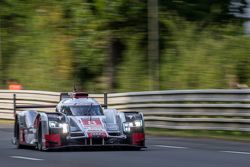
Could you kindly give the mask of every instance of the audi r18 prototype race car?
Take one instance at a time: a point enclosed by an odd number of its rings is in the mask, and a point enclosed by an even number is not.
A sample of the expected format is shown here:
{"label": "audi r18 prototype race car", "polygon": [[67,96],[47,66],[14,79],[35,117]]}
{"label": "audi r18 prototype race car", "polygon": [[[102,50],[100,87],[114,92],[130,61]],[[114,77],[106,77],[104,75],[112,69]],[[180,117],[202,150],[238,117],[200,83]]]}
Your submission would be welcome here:
{"label": "audi r18 prototype race car", "polygon": [[[41,112],[34,110],[28,110],[19,112],[15,115],[14,136],[12,141],[19,149],[26,145],[33,146],[40,150],[45,150],[68,147],[94,147],[98,146],[105,147],[115,147],[122,148],[120,147],[140,149],[145,147],[144,121],[142,113],[136,112],[119,112],[116,110],[107,108],[107,104],[101,106],[95,99],[88,97],[88,94],[80,92],[76,92],[69,94],[61,93],[61,100],[55,109],[55,112]],[[50,106],[44,106],[16,106],[15,108],[41,108],[52,107]],[[107,96],[106,94],[104,101],[107,102]]]}

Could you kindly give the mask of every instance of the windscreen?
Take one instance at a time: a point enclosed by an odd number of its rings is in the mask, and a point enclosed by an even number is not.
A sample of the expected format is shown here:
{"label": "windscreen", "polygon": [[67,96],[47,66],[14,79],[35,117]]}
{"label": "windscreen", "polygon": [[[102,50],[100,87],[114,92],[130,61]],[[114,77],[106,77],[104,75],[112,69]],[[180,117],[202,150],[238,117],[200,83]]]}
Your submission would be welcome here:
{"label": "windscreen", "polygon": [[78,116],[95,116],[104,115],[103,112],[102,107],[101,109],[100,105],[87,105],[83,106],[69,106],[65,107],[65,112],[66,110],[65,114],[69,115]]}

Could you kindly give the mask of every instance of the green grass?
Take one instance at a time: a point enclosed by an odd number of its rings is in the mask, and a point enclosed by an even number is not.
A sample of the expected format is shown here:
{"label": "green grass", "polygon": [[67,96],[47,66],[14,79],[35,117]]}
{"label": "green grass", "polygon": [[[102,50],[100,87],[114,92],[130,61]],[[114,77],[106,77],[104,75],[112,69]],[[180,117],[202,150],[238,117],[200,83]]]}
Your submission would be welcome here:
{"label": "green grass", "polygon": [[199,130],[174,130],[155,128],[146,128],[146,133],[147,135],[158,136],[177,137],[196,138],[203,138],[218,139],[235,141],[239,141],[250,142],[250,132],[231,131],[217,131]]}
{"label": "green grass", "polygon": [[14,122],[14,120],[10,120],[0,119],[0,124],[13,124]]}

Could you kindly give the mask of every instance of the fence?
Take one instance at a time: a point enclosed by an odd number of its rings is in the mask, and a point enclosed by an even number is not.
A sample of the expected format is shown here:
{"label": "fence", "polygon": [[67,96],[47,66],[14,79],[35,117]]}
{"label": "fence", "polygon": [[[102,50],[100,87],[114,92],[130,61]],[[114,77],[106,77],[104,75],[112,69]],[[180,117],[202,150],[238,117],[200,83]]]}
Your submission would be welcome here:
{"label": "fence", "polygon": [[[212,90],[183,90],[161,91],[138,92],[122,93],[116,93],[108,94],[108,101],[109,107],[118,109],[118,111],[139,111],[144,113],[146,124],[147,127],[151,127],[173,129],[207,130],[225,130],[246,131],[250,131],[250,89],[240,90],[232,90],[214,89]],[[28,104],[35,104],[56,105],[58,102],[60,93],[40,91],[12,91],[2,90],[0,93],[0,118],[7,119],[13,119],[13,94],[16,94],[17,104],[27,105]],[[91,94],[90,96],[96,98],[103,105],[103,94]],[[52,108],[50,109],[38,109],[41,111],[49,111],[53,112],[56,110]]]}

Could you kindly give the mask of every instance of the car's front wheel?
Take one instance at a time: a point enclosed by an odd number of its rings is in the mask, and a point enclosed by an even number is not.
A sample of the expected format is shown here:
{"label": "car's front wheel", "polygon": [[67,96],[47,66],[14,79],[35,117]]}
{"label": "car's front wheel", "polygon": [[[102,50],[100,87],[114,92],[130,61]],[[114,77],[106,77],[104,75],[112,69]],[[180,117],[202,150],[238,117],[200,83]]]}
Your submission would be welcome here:
{"label": "car's front wheel", "polygon": [[15,142],[16,146],[18,149],[22,149],[24,146],[20,144],[20,129],[18,121],[16,121],[15,124],[15,130],[14,134],[15,132],[14,137],[15,135],[14,139],[15,137]]}
{"label": "car's front wheel", "polygon": [[42,131],[41,124],[40,124],[38,129],[37,138],[37,149],[41,151],[43,150],[42,136]]}

